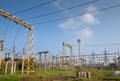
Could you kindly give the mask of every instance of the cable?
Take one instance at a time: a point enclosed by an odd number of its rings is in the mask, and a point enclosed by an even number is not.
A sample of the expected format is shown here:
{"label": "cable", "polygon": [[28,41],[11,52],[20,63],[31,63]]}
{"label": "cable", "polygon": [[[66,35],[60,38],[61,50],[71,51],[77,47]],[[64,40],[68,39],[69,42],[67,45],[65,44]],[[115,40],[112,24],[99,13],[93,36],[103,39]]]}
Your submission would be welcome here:
{"label": "cable", "polygon": [[3,34],[3,41],[5,37],[9,27],[10,23],[10,21],[9,21],[6,28],[4,33]]}
{"label": "cable", "polygon": [[120,43],[111,43],[109,44],[95,44],[97,45],[87,44],[88,45],[85,44],[80,47],[97,47],[110,46],[120,46]]}
{"label": "cable", "polygon": [[20,31],[20,27],[21,28],[20,26],[15,37],[15,39],[14,39],[10,48],[10,52],[11,50],[14,45],[17,38]]}
{"label": "cable", "polygon": [[[6,47],[2,48],[7,51],[13,51],[13,48],[12,50]],[[19,54],[19,53],[23,53],[15,50],[15,52]]]}
{"label": "cable", "polygon": [[18,14],[32,10],[41,6],[43,6],[53,2],[57,0],[52,0],[41,4],[27,9],[14,13],[12,14]]}
{"label": "cable", "polygon": [[105,8],[96,10],[94,11],[84,13],[72,16],[64,17],[65,18],[60,18],[52,20],[46,21],[35,23],[34,23],[31,25],[43,24],[47,23],[52,22],[63,20],[75,17],[81,16],[89,13],[93,13],[103,11],[114,8],[119,7],[120,7],[120,3],[119,5],[117,5]]}
{"label": "cable", "polygon": [[95,0],[85,3],[77,5],[67,8],[60,10],[48,13],[41,15],[37,16],[24,19],[22,20],[30,20],[35,19],[39,17],[47,16],[53,14],[62,12],[67,10],[71,10],[71,9],[75,8],[89,4],[94,3],[100,0]]}

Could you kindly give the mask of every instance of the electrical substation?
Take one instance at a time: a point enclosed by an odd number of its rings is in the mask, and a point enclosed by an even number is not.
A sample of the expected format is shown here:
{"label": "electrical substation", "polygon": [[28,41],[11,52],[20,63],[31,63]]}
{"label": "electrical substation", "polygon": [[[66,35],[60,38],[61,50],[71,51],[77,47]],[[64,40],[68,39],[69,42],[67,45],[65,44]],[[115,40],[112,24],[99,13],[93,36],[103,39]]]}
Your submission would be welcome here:
{"label": "electrical substation", "polygon": [[[26,9],[17,13],[10,13],[6,11],[1,8],[0,11],[0,18],[1,16],[0,24],[2,24],[0,27],[4,28],[4,30],[0,31],[0,80],[1,81],[3,80],[1,78],[6,77],[3,79],[10,81],[120,81],[120,52],[119,47],[118,48],[112,47],[117,50],[113,52],[112,51],[114,50],[109,49],[110,45],[105,45],[109,48],[104,48],[104,45],[101,45],[104,49],[99,49],[99,45],[94,47],[97,50],[91,49],[93,51],[86,51],[88,47],[92,47],[84,41],[84,38],[82,39],[83,36],[86,37],[92,36],[93,33],[88,26],[83,31],[81,26],[80,30],[82,31],[76,31],[80,29],[76,26],[85,24],[86,27],[88,25],[93,26],[99,23],[95,17],[94,15],[98,14],[97,12],[101,11],[105,11],[114,8],[119,7],[120,5],[117,5],[99,9],[91,7],[87,9],[88,12],[76,15],[65,17],[52,20],[45,21],[36,23],[31,23],[31,21],[27,22],[30,18],[30,20],[45,16],[54,14],[65,11],[67,13],[72,9],[77,7],[84,6],[94,3],[101,0],[93,0],[83,4],[70,7],[66,8],[65,9],[61,7],[60,10],[48,13],[34,17],[31,16],[31,17],[27,19],[21,18],[18,14],[16,17],[16,14],[22,13],[39,7],[56,1],[58,0],[52,0],[37,6]],[[73,34],[77,35],[77,37],[73,43],[73,39],[68,41],[66,41],[66,39],[61,38],[62,40],[56,38],[51,34],[50,38],[49,33],[55,33],[58,38],[64,34],[60,34],[58,33],[62,31],[55,32],[54,30],[46,34],[41,31],[39,31],[43,33],[42,35],[36,36],[35,29],[36,24],[43,24],[51,22],[64,20],[67,19],[69,20],[64,23],[60,24],[58,29],[60,28],[64,30],[67,34],[71,33],[71,39]],[[9,80],[8,76],[13,78],[13,77],[18,78],[15,80]],[[40,43],[41,40],[43,40],[44,41],[46,45]],[[98,40],[104,42],[104,39],[99,39],[95,38]],[[54,6],[55,5],[60,5],[60,1],[59,4],[54,2]],[[15,37],[14,39],[13,37],[13,32],[17,32],[16,34],[14,33]],[[43,39],[39,39],[37,39],[40,37],[38,36],[43,36]],[[48,40],[44,40],[44,34]],[[58,53],[56,54],[52,51],[57,51]],[[120,46],[120,44],[116,44],[114,45],[119,46]],[[5,24],[8,27],[5,28],[4,27]],[[6,34],[10,34],[8,38]],[[38,35],[39,30],[36,30]],[[21,31],[24,31],[21,36]],[[17,39],[17,37],[19,42],[16,43]],[[49,46],[50,45],[54,48],[50,48]],[[76,25],[75,25],[78,21],[80,22]],[[9,26],[12,22],[12,24],[10,28]],[[19,25],[23,27],[16,27]],[[16,31],[15,27],[19,29]],[[37,43],[33,41],[36,39]],[[53,46],[53,42],[50,41],[54,41],[55,46],[54,44]],[[49,47],[50,49],[45,48],[45,47]],[[80,19],[78,19],[76,17],[80,17]],[[86,22],[85,19],[89,19]],[[70,26],[68,29],[66,26]],[[11,28],[11,31],[7,30]],[[90,10],[94,10],[95,11],[90,11]],[[75,16],[76,19],[73,19]],[[88,18],[92,18],[91,20]],[[74,24],[74,28],[72,27]],[[51,37],[53,36],[55,39]],[[86,44],[85,48],[84,44]],[[35,45],[37,45],[36,47],[35,49]],[[49,30],[48,28],[47,33]],[[83,17],[83,22],[82,20]],[[12,42],[10,41],[13,40]],[[12,44],[11,46],[9,45]],[[40,49],[39,51],[37,50]],[[58,51],[59,48],[59,53]]]}

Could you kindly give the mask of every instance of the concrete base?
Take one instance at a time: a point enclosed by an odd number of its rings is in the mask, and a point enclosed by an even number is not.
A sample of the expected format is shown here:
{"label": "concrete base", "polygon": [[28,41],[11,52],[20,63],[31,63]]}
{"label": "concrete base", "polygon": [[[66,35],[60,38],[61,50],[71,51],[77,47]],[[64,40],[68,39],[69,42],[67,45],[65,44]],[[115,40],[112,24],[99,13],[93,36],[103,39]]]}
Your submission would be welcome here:
{"label": "concrete base", "polygon": [[110,75],[119,75],[120,73],[120,71],[110,71]]}

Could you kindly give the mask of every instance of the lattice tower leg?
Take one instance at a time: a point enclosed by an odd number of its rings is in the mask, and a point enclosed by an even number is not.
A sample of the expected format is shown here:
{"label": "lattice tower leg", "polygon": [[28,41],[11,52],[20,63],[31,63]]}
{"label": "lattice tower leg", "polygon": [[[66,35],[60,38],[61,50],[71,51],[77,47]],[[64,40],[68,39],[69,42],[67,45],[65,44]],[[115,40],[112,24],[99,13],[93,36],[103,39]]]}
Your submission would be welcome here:
{"label": "lattice tower leg", "polygon": [[24,58],[27,60],[23,60],[23,64],[22,73],[26,72],[28,75],[30,72],[34,72],[34,56],[33,51],[34,53],[33,48],[34,48],[33,45],[33,30],[29,29],[29,33],[27,43],[26,54],[27,52],[27,58]]}

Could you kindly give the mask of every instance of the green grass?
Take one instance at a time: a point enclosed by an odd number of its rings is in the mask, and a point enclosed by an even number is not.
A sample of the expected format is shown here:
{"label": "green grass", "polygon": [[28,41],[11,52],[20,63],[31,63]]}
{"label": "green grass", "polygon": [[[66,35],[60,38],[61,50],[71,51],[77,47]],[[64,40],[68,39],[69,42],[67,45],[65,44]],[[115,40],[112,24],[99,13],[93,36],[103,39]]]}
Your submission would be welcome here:
{"label": "green grass", "polygon": [[[68,71],[61,70],[57,70],[47,69],[46,71],[43,69],[36,69],[35,73],[30,73],[29,75],[25,74],[22,75],[20,71],[17,71],[16,74],[12,75],[9,74],[11,73],[9,73],[5,75],[3,71],[0,71],[0,81],[20,81],[21,78],[25,78],[27,79],[31,78],[30,79],[29,81],[49,81],[51,78],[51,81],[52,81],[53,78],[55,78],[59,81],[99,81],[100,78],[120,78],[120,75],[115,76],[109,75],[109,70],[105,70],[103,69],[99,70],[95,69],[84,69],[83,71],[89,72],[91,73],[91,77],[90,79],[80,78],[70,78],[68,77],[75,76],[75,74],[73,74],[77,71],[73,70],[66,70]],[[42,80],[38,79],[42,77]],[[27,81],[29,80],[25,80]]]}
{"label": "green grass", "polygon": [[43,69],[36,69],[35,73],[31,73],[28,75],[29,74],[24,74],[22,75],[20,71],[17,71],[16,74],[10,75],[10,73],[6,74],[5,75],[3,71],[0,71],[0,81],[19,81],[21,77],[22,78],[25,77],[29,77],[34,78],[35,77],[42,76],[46,78],[46,76],[49,77],[51,77],[59,75],[64,74],[68,75],[70,73],[68,72],[73,72],[69,70],[69,71],[59,70],[53,70],[47,69],[46,71]]}
{"label": "green grass", "polygon": [[37,69],[35,74],[37,75],[46,76],[54,75],[65,74],[69,72],[73,72],[69,70],[69,71],[60,70],[56,70],[48,69],[46,71],[43,69],[39,69],[41,70]]}

